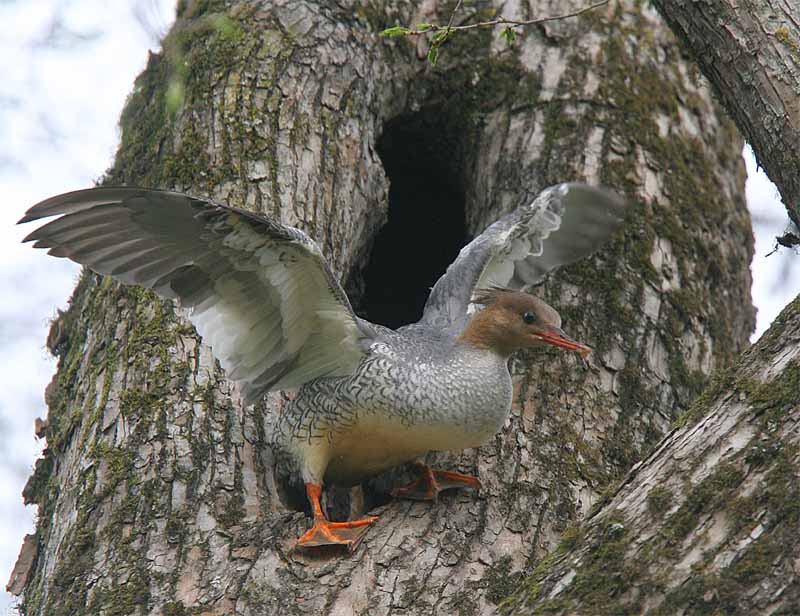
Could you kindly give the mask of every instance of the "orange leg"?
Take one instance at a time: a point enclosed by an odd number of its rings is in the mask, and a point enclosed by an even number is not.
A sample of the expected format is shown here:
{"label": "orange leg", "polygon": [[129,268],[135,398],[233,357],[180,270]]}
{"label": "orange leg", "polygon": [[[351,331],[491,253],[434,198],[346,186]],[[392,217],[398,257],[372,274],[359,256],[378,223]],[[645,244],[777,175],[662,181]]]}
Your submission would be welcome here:
{"label": "orange leg", "polygon": [[305,548],[309,548],[330,545],[345,545],[351,552],[355,550],[366,532],[368,525],[378,520],[377,516],[366,517],[359,520],[344,522],[331,522],[327,520],[321,506],[320,501],[322,486],[317,484],[307,483],[306,488],[307,496],[311,504],[314,518],[314,523],[311,529],[298,539],[297,546]]}
{"label": "orange leg", "polygon": [[446,471],[436,471],[424,464],[418,462],[414,464],[420,472],[419,478],[405,486],[397,488],[391,491],[392,496],[417,500],[436,500],[440,491],[456,488],[471,488],[477,490],[481,488],[481,483],[476,477],[459,473]]}

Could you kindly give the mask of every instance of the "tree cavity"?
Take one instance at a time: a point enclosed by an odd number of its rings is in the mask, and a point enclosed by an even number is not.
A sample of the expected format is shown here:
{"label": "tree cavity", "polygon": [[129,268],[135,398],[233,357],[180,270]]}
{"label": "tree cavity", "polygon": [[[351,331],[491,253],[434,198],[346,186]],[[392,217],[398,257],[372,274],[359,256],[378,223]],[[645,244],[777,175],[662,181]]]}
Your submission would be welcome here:
{"label": "tree cavity", "polygon": [[364,276],[364,292],[358,305],[358,312],[368,320],[393,328],[418,321],[431,288],[469,239],[466,231],[463,171],[463,131],[459,121],[438,107],[398,116],[387,122],[377,144],[377,149],[390,183],[388,220],[375,237]]}

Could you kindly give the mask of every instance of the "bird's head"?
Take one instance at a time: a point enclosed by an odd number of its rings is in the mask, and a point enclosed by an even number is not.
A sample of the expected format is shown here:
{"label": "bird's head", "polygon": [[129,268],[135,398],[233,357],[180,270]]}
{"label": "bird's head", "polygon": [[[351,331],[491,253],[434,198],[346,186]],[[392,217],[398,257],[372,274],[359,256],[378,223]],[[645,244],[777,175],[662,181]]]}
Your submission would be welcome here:
{"label": "bird's head", "polygon": [[473,298],[473,303],[481,304],[485,307],[474,315],[461,335],[460,340],[473,346],[491,349],[507,357],[517,349],[536,347],[548,344],[579,352],[583,357],[591,352],[591,348],[572,339],[561,328],[561,318],[557,311],[543,301],[526,293],[502,288],[477,290]]}

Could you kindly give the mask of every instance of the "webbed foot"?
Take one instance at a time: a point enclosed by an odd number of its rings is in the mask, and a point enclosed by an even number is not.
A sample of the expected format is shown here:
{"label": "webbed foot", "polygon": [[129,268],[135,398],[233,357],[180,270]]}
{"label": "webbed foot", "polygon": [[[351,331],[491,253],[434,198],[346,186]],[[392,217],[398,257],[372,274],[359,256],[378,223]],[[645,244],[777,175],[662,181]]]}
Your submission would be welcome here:
{"label": "webbed foot", "polygon": [[379,519],[376,515],[357,520],[346,522],[331,522],[324,519],[315,520],[314,525],[303,535],[297,541],[297,547],[310,548],[333,545],[342,545],[347,547],[350,552],[355,551],[370,525]]}
{"label": "webbed foot", "polygon": [[321,485],[307,483],[306,488],[307,495],[311,504],[314,517],[314,525],[298,539],[295,547],[308,548],[336,545],[346,546],[350,552],[355,551],[370,525],[379,519],[377,516],[369,516],[358,520],[342,522],[332,522],[327,520],[322,510],[320,499],[322,489]]}
{"label": "webbed foot", "polygon": [[480,482],[476,477],[454,472],[433,470],[425,464],[417,463],[417,467],[420,472],[419,478],[404,486],[393,489],[390,494],[394,497],[415,500],[437,500],[439,493],[445,490],[457,488],[468,488],[478,490],[482,487]]}

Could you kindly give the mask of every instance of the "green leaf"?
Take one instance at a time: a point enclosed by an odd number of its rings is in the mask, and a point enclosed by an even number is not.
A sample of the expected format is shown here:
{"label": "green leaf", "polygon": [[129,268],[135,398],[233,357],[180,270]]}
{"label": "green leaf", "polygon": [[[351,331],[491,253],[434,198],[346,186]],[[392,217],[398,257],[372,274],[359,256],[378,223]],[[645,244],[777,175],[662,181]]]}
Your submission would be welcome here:
{"label": "green leaf", "polygon": [[381,36],[394,37],[405,36],[410,34],[412,32],[409,28],[401,26],[395,26],[386,29],[381,32]]}
{"label": "green leaf", "polygon": [[431,40],[432,44],[437,46],[445,42],[449,36],[451,32],[449,29],[445,28],[444,29],[437,31],[433,36]]}
{"label": "green leaf", "polygon": [[417,24],[415,27],[415,31],[418,32],[425,32],[431,30],[434,26],[433,24],[425,23],[420,23],[422,24]]}
{"label": "green leaf", "polygon": [[516,33],[511,27],[507,27],[501,31],[500,35],[510,46],[516,38]]}
{"label": "green leaf", "polygon": [[431,66],[435,66],[438,58],[438,45],[432,45],[428,51],[427,58]]}

